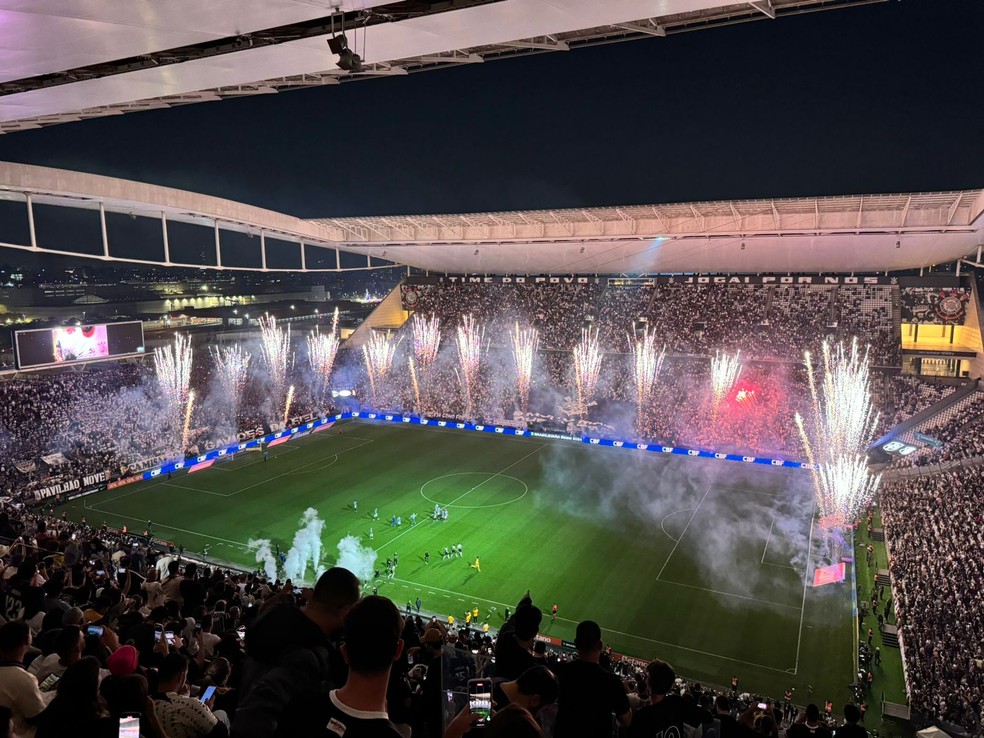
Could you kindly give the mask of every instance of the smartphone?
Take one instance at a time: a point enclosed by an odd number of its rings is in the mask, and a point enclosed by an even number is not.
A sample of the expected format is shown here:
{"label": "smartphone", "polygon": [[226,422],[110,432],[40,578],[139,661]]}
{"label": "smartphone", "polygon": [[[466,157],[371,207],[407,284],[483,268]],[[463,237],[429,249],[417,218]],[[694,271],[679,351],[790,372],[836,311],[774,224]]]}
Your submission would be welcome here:
{"label": "smartphone", "polygon": [[40,691],[47,692],[52,690],[60,679],[60,675],[54,674],[49,674],[39,685]]}
{"label": "smartphone", "polygon": [[89,625],[86,629],[86,634],[90,636],[95,636],[102,637],[104,634],[104,628],[99,625]]}
{"label": "smartphone", "polygon": [[761,710],[765,710],[769,708],[768,707],[767,703],[758,703],[757,707]]}
{"label": "smartphone", "polygon": [[105,574],[105,570],[101,570],[101,569],[96,571],[96,575],[99,576],[104,576]]}
{"label": "smartphone", "polygon": [[139,714],[127,714],[120,717],[119,722],[119,727],[118,738],[140,738],[140,718]]}
{"label": "smartphone", "polygon": [[492,684],[491,680],[485,679],[470,679],[468,683],[469,711],[474,715],[481,715],[482,719],[477,724],[480,726],[487,723],[491,717],[492,695]]}
{"label": "smartphone", "polygon": [[165,637],[169,645],[173,645],[175,641],[175,633],[169,631],[165,631]]}
{"label": "smartphone", "polygon": [[216,686],[208,686],[199,699],[202,704],[206,703],[212,697],[216,690]]}

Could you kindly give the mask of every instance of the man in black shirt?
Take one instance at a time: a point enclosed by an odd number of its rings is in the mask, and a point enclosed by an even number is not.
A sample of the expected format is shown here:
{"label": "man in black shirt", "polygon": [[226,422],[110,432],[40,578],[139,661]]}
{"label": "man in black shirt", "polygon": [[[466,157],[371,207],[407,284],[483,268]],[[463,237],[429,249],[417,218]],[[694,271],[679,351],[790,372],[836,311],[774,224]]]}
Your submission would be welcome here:
{"label": "man in black shirt", "polygon": [[620,680],[613,674],[604,670],[599,664],[602,646],[600,625],[593,621],[583,621],[578,624],[574,643],[578,651],[578,658],[571,662],[557,665],[557,674],[561,688],[554,738],[596,738],[612,735],[613,729],[612,715],[614,714],[621,725],[627,727],[633,719],[627,696]]}
{"label": "man in black shirt", "polygon": [[843,709],[845,724],[835,729],[835,738],[867,738],[868,734],[865,728],[859,725],[861,718],[861,712],[859,708],[853,704],[849,703]]}
{"label": "man in black shirt", "polygon": [[671,664],[655,659],[647,665],[647,680],[650,690],[650,704],[640,709],[633,717],[631,736],[635,738],[654,738],[661,735],[669,736],[673,735],[686,736],[685,725],[695,727],[701,724],[702,720],[701,712],[693,700],[685,700],[678,694],[670,693],[675,683],[676,676]]}
{"label": "man in black shirt", "polygon": [[515,679],[536,663],[530,651],[542,619],[542,612],[533,605],[529,590],[517,606],[515,613],[509,618],[500,631],[495,650],[495,678]]}
{"label": "man in black shirt", "polygon": [[787,729],[786,733],[788,738],[831,738],[831,730],[821,721],[819,707],[815,704],[807,704],[805,711],[796,722]]}
{"label": "man in black shirt", "polygon": [[330,691],[324,703],[321,718],[324,738],[402,738],[402,734],[387,717],[386,696],[392,664],[401,657],[404,644],[402,639],[403,621],[396,606],[386,597],[371,596],[362,599],[347,614],[344,626],[346,640],[341,649],[350,672],[344,687]]}

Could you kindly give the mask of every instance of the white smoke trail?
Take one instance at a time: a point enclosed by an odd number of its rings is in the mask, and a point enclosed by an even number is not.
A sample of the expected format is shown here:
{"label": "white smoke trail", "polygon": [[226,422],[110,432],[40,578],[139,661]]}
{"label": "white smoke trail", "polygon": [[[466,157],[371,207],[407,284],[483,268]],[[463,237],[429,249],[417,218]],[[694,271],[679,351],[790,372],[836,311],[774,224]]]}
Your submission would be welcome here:
{"label": "white smoke trail", "polygon": [[284,575],[294,583],[305,582],[309,563],[314,572],[314,580],[320,575],[321,555],[322,546],[321,538],[325,524],[318,516],[317,510],[313,508],[307,508],[299,522],[301,527],[295,532],[292,546],[286,556],[284,567]]}
{"label": "white smoke trail", "polygon": [[352,572],[363,582],[368,582],[373,575],[377,554],[373,549],[362,545],[357,537],[350,535],[341,539],[338,544],[339,557],[336,565],[347,569]]}
{"label": "white smoke trail", "polygon": [[268,539],[249,539],[248,546],[251,550],[255,549],[255,562],[263,564],[264,572],[268,580],[272,582],[277,579],[277,566],[276,559],[271,548],[271,541]]}

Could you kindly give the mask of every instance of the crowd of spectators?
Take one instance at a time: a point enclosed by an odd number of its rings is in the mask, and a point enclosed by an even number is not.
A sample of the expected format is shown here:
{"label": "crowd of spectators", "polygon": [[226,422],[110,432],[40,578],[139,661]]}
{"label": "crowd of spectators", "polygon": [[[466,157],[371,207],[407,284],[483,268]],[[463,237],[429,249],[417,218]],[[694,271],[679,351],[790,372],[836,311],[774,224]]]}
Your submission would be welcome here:
{"label": "crowd of spectators", "polygon": [[920,434],[936,439],[937,444],[929,445],[914,438],[915,430],[904,435],[902,440],[914,442],[919,447],[916,452],[896,460],[893,464],[896,468],[913,467],[925,467],[930,465],[975,458],[984,455],[984,392],[976,392],[949,407],[922,427],[917,427]]}
{"label": "crowd of spectators", "polygon": [[984,723],[984,661],[979,647],[984,640],[984,521],[984,468],[976,467],[935,475],[903,479],[883,484],[881,492],[882,518],[888,542],[896,613],[904,647],[912,712],[924,718],[939,717],[972,730],[975,735]]}
{"label": "crowd of spectators", "polygon": [[438,316],[444,326],[457,326],[464,315],[471,313],[484,326],[493,343],[504,346],[515,321],[539,329],[542,348],[569,351],[578,343],[584,327],[596,328],[604,351],[627,352],[632,328],[647,326],[666,344],[670,354],[711,355],[717,350],[740,351],[749,358],[801,362],[805,350],[817,351],[825,338],[845,339],[860,336],[870,347],[873,364],[897,367],[901,362],[900,326],[894,321],[892,303],[894,287],[865,285],[832,287],[805,285],[688,285],[676,283],[617,286],[594,284],[450,284],[404,285],[403,300],[407,309]]}
{"label": "crowd of spectators", "polygon": [[[488,679],[495,707],[482,732],[492,738],[654,736],[675,726],[681,736],[699,730],[723,738],[830,735],[834,721],[812,704],[802,711],[794,706],[792,691],[775,700],[740,689],[736,675],[730,689],[714,689],[680,679],[669,664],[658,660],[647,664],[620,657],[604,646],[602,629],[591,620],[579,623],[574,642],[576,653],[546,645],[537,635],[544,615],[527,592],[512,612],[505,611],[499,632],[473,624],[456,628],[408,603],[404,610],[383,596],[362,595],[360,581],[344,568],[327,569],[310,590],[265,580],[261,575],[209,569],[149,545],[147,539],[33,515],[16,506],[0,511],[0,722],[13,738],[84,736],[116,738],[122,721],[133,720],[144,738],[315,736],[453,738],[471,732],[481,716],[467,707],[469,679]],[[863,738],[860,712],[849,705],[846,724],[836,729],[847,738]]]}

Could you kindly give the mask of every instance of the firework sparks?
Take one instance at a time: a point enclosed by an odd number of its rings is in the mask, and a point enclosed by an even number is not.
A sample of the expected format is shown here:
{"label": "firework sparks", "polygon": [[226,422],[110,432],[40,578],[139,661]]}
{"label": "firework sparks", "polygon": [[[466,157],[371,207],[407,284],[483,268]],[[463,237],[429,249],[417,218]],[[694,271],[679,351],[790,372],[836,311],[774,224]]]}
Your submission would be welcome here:
{"label": "firework sparks", "polygon": [[336,311],[336,320],[330,335],[323,334],[316,328],[314,333],[310,334],[307,338],[308,359],[315,378],[317,400],[320,402],[324,400],[330,385],[330,379],[340,343],[336,329],[337,321],[337,308]]}
{"label": "firework sparks", "polygon": [[590,329],[582,329],[582,341],[574,348],[573,357],[577,396],[577,405],[578,413],[582,419],[587,417],[588,408],[594,399],[601,367],[603,355],[601,351],[597,332]]}
{"label": "firework sparks", "polygon": [[251,356],[239,343],[231,346],[213,347],[210,350],[222,390],[230,400],[234,415],[239,406],[246,383]]}
{"label": "firework sparks", "polygon": [[363,345],[362,349],[367,372],[369,377],[374,407],[378,407],[378,398],[377,391],[379,387],[386,379],[390,372],[398,343],[394,341],[389,334],[374,332],[368,343]]}
{"label": "firework sparks", "polygon": [[808,459],[813,466],[814,484],[821,516],[841,520],[850,520],[861,510],[877,489],[881,477],[869,475],[865,458],[865,451],[873,436],[878,423],[878,416],[872,406],[870,392],[868,350],[861,351],[856,337],[848,350],[843,345],[824,342],[822,347],[823,367],[819,387],[811,355],[807,352],[805,357],[812,402],[812,417],[807,421],[798,412],[795,417]]}
{"label": "firework sparks", "polygon": [[732,355],[717,351],[711,362],[711,379],[714,413],[716,413],[721,403],[730,391],[741,374],[742,368],[740,361],[740,351]]}
{"label": "firework sparks", "polygon": [[282,397],[286,385],[288,369],[290,362],[290,325],[285,330],[277,326],[276,319],[272,316],[266,315],[259,318],[261,333],[261,349],[264,362],[275,391],[275,397]]}
{"label": "firework sparks", "polygon": [[295,388],[292,384],[287,391],[284,413],[284,426],[287,427],[289,420],[291,407],[294,397]]}
{"label": "firework sparks", "polygon": [[474,399],[473,394],[476,387],[481,360],[481,345],[484,333],[484,329],[475,321],[472,314],[463,316],[462,323],[457,329],[457,344],[460,366],[459,379],[461,383],[464,397],[466,417],[472,417],[474,409]]}
{"label": "firework sparks", "polygon": [[174,416],[178,416],[188,397],[193,359],[193,354],[190,335],[175,334],[173,346],[167,345],[157,350],[154,355],[157,382],[168,408]]}
{"label": "firework sparks", "polygon": [[190,429],[192,413],[195,399],[195,393],[191,389],[188,393],[181,444],[181,449],[182,453],[186,451],[188,447],[190,439]]}
{"label": "firework sparks", "polygon": [[632,342],[633,362],[633,378],[636,392],[637,410],[637,431],[640,435],[643,431],[643,411],[651,403],[657,378],[662,368],[666,354],[666,346],[657,351],[655,334],[647,326],[641,336],[637,336]]}
{"label": "firework sparks", "polygon": [[532,328],[521,329],[517,321],[512,337],[513,353],[517,377],[517,386],[521,410],[524,414],[528,412],[529,396],[532,382],[534,358],[538,347],[538,332]]}
{"label": "firework sparks", "polygon": [[435,316],[427,317],[415,313],[412,325],[412,330],[414,347],[413,352],[421,371],[426,372],[437,358],[441,339],[439,318]]}
{"label": "firework sparks", "polygon": [[421,399],[421,395],[414,363],[413,356],[408,356],[408,366],[413,388],[415,393],[416,407],[418,414],[423,414]]}

